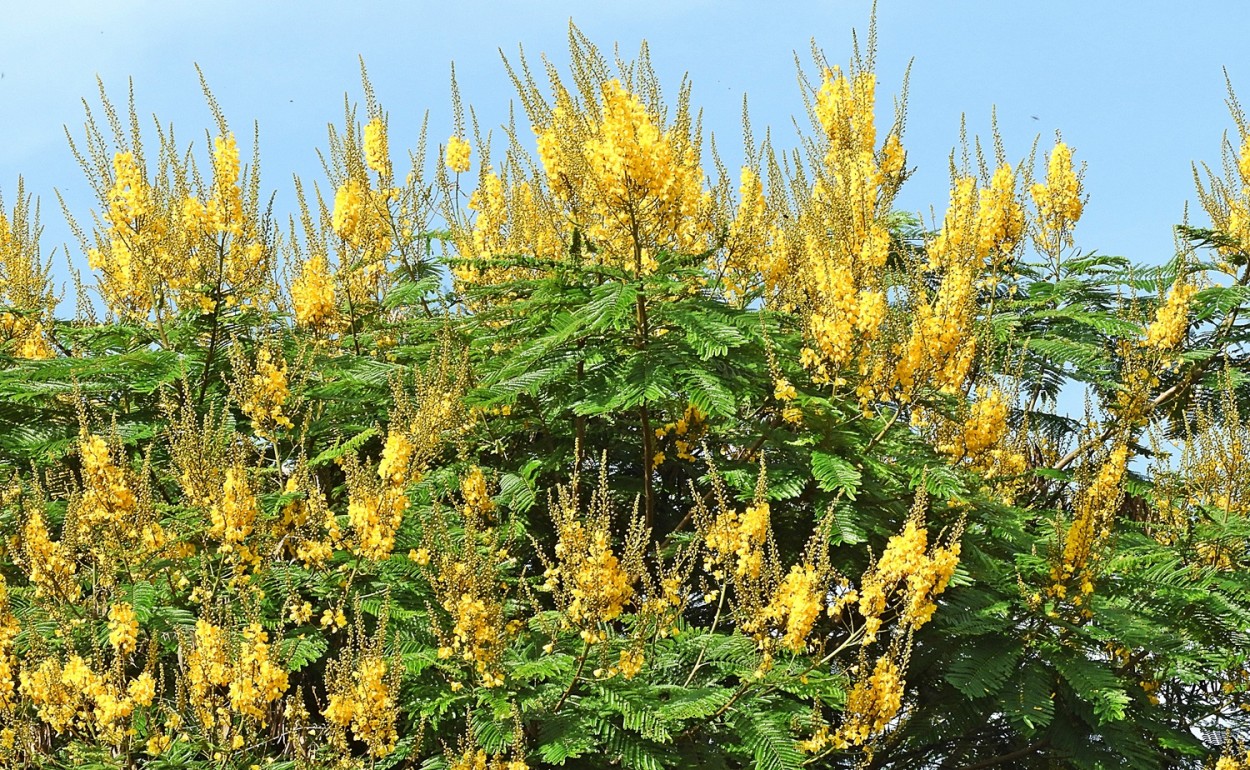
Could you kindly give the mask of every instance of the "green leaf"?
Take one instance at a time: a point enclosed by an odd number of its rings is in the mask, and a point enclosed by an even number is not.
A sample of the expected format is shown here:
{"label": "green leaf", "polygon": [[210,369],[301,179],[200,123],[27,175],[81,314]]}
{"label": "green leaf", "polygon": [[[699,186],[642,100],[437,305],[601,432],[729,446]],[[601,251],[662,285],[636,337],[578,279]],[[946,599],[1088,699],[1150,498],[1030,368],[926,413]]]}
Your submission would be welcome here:
{"label": "green leaf", "polygon": [[367,441],[379,433],[378,427],[369,427],[346,441],[338,442],[333,446],[321,452],[309,462],[310,467],[317,468],[329,464],[346,454],[358,451]]}
{"label": "green leaf", "polygon": [[854,500],[856,493],[862,482],[862,473],[848,461],[835,455],[819,451],[812,451],[812,473],[823,490],[830,491],[842,491],[849,500]]}

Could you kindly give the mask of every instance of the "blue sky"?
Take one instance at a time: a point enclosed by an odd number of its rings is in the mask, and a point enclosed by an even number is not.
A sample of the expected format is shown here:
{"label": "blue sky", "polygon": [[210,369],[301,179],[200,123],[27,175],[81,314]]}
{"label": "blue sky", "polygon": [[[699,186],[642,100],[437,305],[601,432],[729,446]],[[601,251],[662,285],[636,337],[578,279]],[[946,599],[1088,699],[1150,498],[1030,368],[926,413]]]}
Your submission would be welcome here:
{"label": "blue sky", "polygon": [[[779,147],[793,146],[792,116],[804,110],[795,77],[794,51],[806,62],[813,37],[834,63],[848,59],[852,28],[866,34],[870,3],[865,0],[784,3],[638,0],[627,3],[550,2],[272,2],[261,5],[225,0],[209,4],[140,0],[64,0],[40,3],[8,3],[0,35],[0,190],[11,207],[19,173],[43,203],[44,253],[68,241],[75,264],[85,263],[63,222],[53,189],[61,190],[80,220],[89,221],[93,199],[67,147],[63,125],[80,138],[84,97],[94,105],[98,74],[116,103],[125,103],[127,78],[133,78],[138,112],[172,122],[182,140],[202,145],[212,118],[200,94],[194,63],[201,65],[240,142],[249,140],[253,120],[259,122],[264,186],[284,211],[292,199],[292,173],[309,182],[322,178],[315,150],[326,147],[326,124],[342,122],[344,94],[361,102],[357,56],[364,56],[379,99],[390,115],[392,151],[414,145],[422,113],[430,112],[430,140],[440,143],[451,131],[448,78],[453,59],[466,104],[474,105],[484,128],[504,122],[512,92],[497,51],[550,54],[556,63],[565,61],[569,18],[606,52],[616,43],[631,58],[644,38],[670,95],[687,71],[693,82],[693,99],[728,162],[741,157],[740,111],[743,92],[749,96],[757,137],[768,124]],[[941,214],[946,204],[949,154],[958,141],[960,114],[966,114],[970,133],[987,138],[993,105],[1010,159],[1023,159],[1038,134],[1047,150],[1057,128],[1088,167],[1086,186],[1091,198],[1076,238],[1080,247],[1155,262],[1172,254],[1171,227],[1194,198],[1191,161],[1219,164],[1221,135],[1233,127],[1225,106],[1224,67],[1250,103],[1250,63],[1244,54],[1250,2],[1016,2],[882,0],[879,10],[879,100],[884,118],[909,60],[912,67],[906,147],[916,174],[904,189],[900,208]],[[65,276],[63,255],[58,254],[57,276]]]}

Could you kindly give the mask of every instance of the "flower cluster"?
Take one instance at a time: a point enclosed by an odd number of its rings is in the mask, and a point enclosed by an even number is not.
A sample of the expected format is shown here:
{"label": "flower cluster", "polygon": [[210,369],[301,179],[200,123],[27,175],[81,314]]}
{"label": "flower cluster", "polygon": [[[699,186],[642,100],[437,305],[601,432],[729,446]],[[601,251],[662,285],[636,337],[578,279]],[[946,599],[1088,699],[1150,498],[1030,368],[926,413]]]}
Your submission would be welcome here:
{"label": "flower cluster", "polygon": [[1178,278],[1169,291],[1166,298],[1158,308],[1153,321],[1148,325],[1143,342],[1144,346],[1162,351],[1173,350],[1184,338],[1188,329],[1188,312],[1191,301],[1198,290],[1196,286]]}
{"label": "flower cluster", "polygon": [[384,481],[366,471],[354,457],[349,457],[342,463],[347,476],[349,493],[348,517],[352,530],[351,547],[354,553],[364,558],[376,560],[385,559],[393,551],[395,534],[401,523],[409,502],[405,491],[406,479],[401,473],[402,484],[395,484],[389,479]]}
{"label": "flower cluster", "polygon": [[131,653],[135,650],[139,627],[132,604],[120,602],[111,606],[109,612],[109,642],[120,656]]}
{"label": "flower cluster", "polygon": [[901,709],[904,686],[901,667],[893,651],[888,651],[877,658],[870,675],[860,677],[847,695],[847,702],[842,724],[832,739],[833,745],[841,747],[866,745],[873,737],[885,730]]}
{"label": "flower cluster", "polygon": [[732,575],[736,578],[748,577],[754,579],[760,576],[764,560],[764,547],[770,532],[770,507],[766,500],[758,500],[741,513],[732,509],[724,510],[718,515],[705,537],[707,552],[707,568],[715,575],[723,574],[723,567],[732,567]]}
{"label": "flower cluster", "polygon": [[291,429],[293,424],[285,410],[290,394],[287,363],[280,352],[270,345],[262,345],[256,350],[254,363],[246,361],[242,350],[232,350],[232,363],[238,374],[234,381],[232,389],[243,413],[251,419],[258,434],[269,436],[279,427]]}
{"label": "flower cluster", "polygon": [[137,501],[121,467],[112,461],[108,445],[104,438],[84,432],[80,439],[80,452],[82,464],[83,492],[77,507],[77,520],[84,534],[100,526],[130,524],[128,520],[134,513]]}
{"label": "flower cluster", "polygon": [[1082,215],[1084,202],[1080,175],[1074,170],[1071,150],[1064,142],[1057,142],[1049,156],[1046,183],[1034,183],[1030,190],[1037,208],[1038,244],[1041,251],[1052,254],[1063,247],[1072,245],[1072,229]]}
{"label": "flower cluster", "polygon": [[289,685],[288,673],[273,660],[269,642],[269,636],[259,623],[251,622],[243,629],[236,662],[232,664],[232,674],[229,686],[229,702],[234,713],[257,719],[263,727],[266,723],[268,705],[278,700],[286,691]]}
{"label": "flower cluster", "polygon": [[132,151],[116,152],[112,160],[113,179],[107,189],[98,189],[106,209],[103,216],[106,231],[97,235],[97,246],[88,250],[88,262],[91,269],[101,271],[100,289],[111,309],[129,316],[142,317],[147,315],[154,303],[153,292],[170,273],[171,256],[165,246],[165,235],[168,228],[165,213],[159,210],[139,157]]}
{"label": "flower cluster", "polygon": [[1122,497],[1122,482],[1129,454],[1127,446],[1119,445],[1113,449],[1078,498],[1072,523],[1062,534],[1062,550],[1052,567],[1050,594],[1060,599],[1067,597],[1069,584],[1076,583],[1080,591],[1072,600],[1074,604],[1081,604],[1093,593],[1094,565],[1099,546],[1108,538]]}
{"label": "flower cluster", "polygon": [[328,261],[324,255],[317,254],[311,257],[301,265],[299,274],[291,284],[292,301],[296,322],[301,325],[317,328],[327,327],[333,320],[336,312],[334,284],[330,273]]}
{"label": "flower cluster", "polygon": [[505,682],[500,670],[502,656],[513,625],[507,624],[504,609],[505,599],[502,580],[502,565],[509,557],[506,547],[501,543],[499,529],[489,526],[488,516],[495,507],[481,469],[474,466],[461,479],[460,525],[463,529],[463,538],[457,544],[451,533],[451,518],[445,514],[435,517],[425,545],[408,556],[426,571],[444,609],[451,616],[452,626],[449,632],[442,633],[443,643],[438,652],[440,658],[447,659],[457,655],[472,666],[484,687],[499,687]]}
{"label": "flower cluster", "polygon": [[815,116],[823,130],[821,141],[823,159],[808,199],[791,220],[796,231],[787,237],[798,251],[801,295],[789,301],[803,308],[809,345],[802,350],[801,362],[819,383],[837,383],[842,371],[877,335],[886,316],[886,299],[879,280],[890,250],[891,237],[884,221],[902,179],[905,156],[901,143],[901,122],[897,122],[879,151],[876,145],[875,107],[876,77],[870,69],[853,68],[849,74],[836,67],[826,70],[815,101]]}
{"label": "flower cluster", "polygon": [[944,450],[956,458],[964,458],[979,455],[997,444],[1007,432],[1007,404],[1001,391],[995,390],[973,404],[969,416],[952,445]]}
{"label": "flower cluster", "polygon": [[94,732],[106,743],[115,746],[121,743],[129,732],[123,721],[130,717],[136,708],[150,706],[155,696],[155,684],[152,674],[146,671],[127,682],[112,681],[96,672],[88,661],[78,655],[71,655],[63,665],[54,657],[46,658],[36,666],[32,662],[20,674],[19,692],[31,702],[40,718],[56,733],[73,732],[83,734]]}
{"label": "flower cluster", "polygon": [[12,611],[7,581],[0,577],[0,716],[12,713],[18,703],[15,677],[18,669],[18,660],[14,649],[16,638],[21,631],[21,624]]}
{"label": "flower cluster", "polygon": [[19,181],[18,199],[9,217],[0,198],[0,348],[19,358],[36,359],[52,358],[54,352],[48,334],[57,300],[52,291],[50,276],[50,263],[40,258],[37,241],[38,221],[32,221],[28,197]]}
{"label": "flower cluster", "polygon": [[[707,415],[694,404],[689,404],[681,418],[655,429],[655,437],[661,441],[671,434],[673,438],[673,448],[680,460],[695,461],[694,451],[707,428]],[[664,462],[665,456],[663,452],[657,452],[654,458],[654,463],[657,467]]]}
{"label": "flower cluster", "polygon": [[889,601],[894,598],[898,607],[900,622],[905,627],[917,630],[929,621],[936,610],[936,599],[946,588],[959,561],[962,526],[958,526],[948,534],[945,544],[935,543],[932,549],[928,549],[928,536],[924,520],[924,495],[919,495],[911,513],[901,532],[891,537],[880,557],[863,575],[860,588],[846,591],[829,609],[830,615],[838,615],[847,606],[856,605],[864,620],[862,641],[865,646],[875,641],[882,625]]}
{"label": "flower cluster", "polygon": [[212,234],[231,234],[237,236],[243,235],[243,201],[241,189],[239,185],[240,163],[238,148],[232,133],[214,138],[213,169],[213,183],[211,196],[206,203],[194,197],[187,197],[183,210],[183,223],[190,228]]}
{"label": "flower cluster", "polygon": [[770,602],[761,615],[761,619],[778,629],[781,635],[779,641],[781,646],[795,653],[806,651],[808,644],[808,638],[821,612],[825,608],[826,580],[825,571],[811,564],[795,564],[779,586]]}
{"label": "flower cluster", "polygon": [[[364,641],[360,650],[345,649],[339,660],[331,661],[326,676],[329,692],[322,714],[339,730],[350,728],[353,736],[368,747],[370,757],[380,759],[391,754],[399,737],[395,727],[400,672],[395,663],[382,657],[375,641]],[[341,735],[337,735],[336,740],[341,742]]]}
{"label": "flower cluster", "polygon": [[391,175],[391,164],[388,143],[386,122],[379,118],[374,118],[364,126],[363,137],[363,150],[365,162],[368,168],[376,172],[384,180],[388,180]]}
{"label": "flower cluster", "polygon": [[746,296],[761,284],[767,295],[785,304],[785,297],[793,297],[797,291],[788,249],[779,247],[783,234],[778,223],[779,217],[775,207],[770,205],[764,191],[764,185],[758,173],[749,167],[743,167],[740,178],[739,203],[726,240],[724,262],[724,281],[726,295],[732,299]]}
{"label": "flower cluster", "polygon": [[27,517],[22,529],[20,547],[28,578],[35,587],[35,597],[52,596],[64,601],[74,601],[81,595],[81,587],[76,576],[76,566],[72,556],[72,548],[66,543],[51,540],[43,514],[37,507],[27,511]]}
{"label": "flower cluster", "polygon": [[932,298],[921,294],[916,305],[910,335],[895,366],[893,379],[900,398],[908,401],[920,386],[929,385],[950,394],[964,385],[975,356],[977,342],[974,327],[978,305],[976,291],[981,281],[996,282],[1001,265],[1016,247],[1023,231],[1024,213],[1015,189],[1015,177],[1010,165],[1004,164],[995,171],[988,187],[978,193],[976,181],[972,176],[956,177],[951,192],[950,203],[941,230],[928,247],[928,268],[941,272],[941,282]]}
{"label": "flower cluster", "polygon": [[558,535],[553,562],[548,562],[545,589],[554,592],[566,622],[580,630],[582,638],[588,643],[603,641],[602,625],[618,619],[635,598],[635,585],[643,573],[642,555],[647,533],[635,511],[622,553],[618,556],[611,539],[611,501],[605,472],[592,496],[585,516],[579,515],[578,482],[576,475],[571,486],[560,490],[559,498],[554,503],[551,513]]}
{"label": "flower cluster", "polygon": [[183,642],[184,656],[187,662],[186,679],[196,703],[195,710],[203,726],[208,729],[219,723],[227,724],[233,714],[265,726],[269,718],[269,707],[283,696],[289,686],[289,673],[276,662],[269,640],[269,635],[258,622],[251,622],[242,628],[238,639],[232,639],[228,629],[201,618],[196,622],[193,638]]}
{"label": "flower cluster", "polygon": [[610,264],[641,273],[652,272],[655,263],[644,253],[664,248],[686,253],[700,251],[707,235],[706,200],[697,139],[689,135],[689,126],[680,119],[675,127],[665,131],[656,114],[618,79],[602,82],[595,107],[575,105],[565,92],[548,119],[538,126],[538,150],[548,185],[556,200],[574,210],[575,220],[583,227],[588,238],[601,245]]}
{"label": "flower cluster", "polygon": [[453,136],[448,139],[446,150],[446,166],[455,173],[465,173],[471,168],[471,144],[459,136]]}

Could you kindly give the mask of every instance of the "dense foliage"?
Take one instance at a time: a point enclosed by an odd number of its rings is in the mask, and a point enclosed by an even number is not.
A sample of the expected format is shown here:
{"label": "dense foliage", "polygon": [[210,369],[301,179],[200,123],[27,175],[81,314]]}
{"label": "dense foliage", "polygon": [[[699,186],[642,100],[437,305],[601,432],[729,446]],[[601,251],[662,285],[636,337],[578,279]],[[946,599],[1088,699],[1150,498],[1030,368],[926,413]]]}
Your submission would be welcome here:
{"label": "dense foliage", "polygon": [[787,152],[745,134],[748,159],[736,185],[705,149],[687,85],[667,108],[646,57],[611,67],[574,28],[571,72],[539,85],[523,58],[507,66],[532,131],[509,125],[500,154],[455,105],[456,129],[427,167],[423,137],[407,174],[394,172],[386,118],[365,78],[363,121],[351,110],[325,151],[326,188],[296,186],[300,208],[283,224],[206,87],[216,124],[206,159],[157,124],[155,138],[104,99],[72,147],[100,200],[90,222],[72,220],[92,276],[78,283],[78,316],[60,314],[31,201],[22,188],[0,217],[0,754],[4,767],[297,768],[756,767],[1100,768],[1249,767],[1250,500],[1245,363],[1250,275],[1250,128],[1235,100],[1223,172],[1198,176],[1210,228],[1181,227],[1177,257],[1163,266],[1078,250],[1073,234],[1087,200],[1069,147],[1057,141],[1036,177],[1033,156],[1012,166],[997,136],[991,152],[965,147],[944,219],[930,228],[892,207],[909,171],[902,102],[888,127],[878,126],[872,38],[844,71],[816,57],[816,82],[802,81],[812,131]]}

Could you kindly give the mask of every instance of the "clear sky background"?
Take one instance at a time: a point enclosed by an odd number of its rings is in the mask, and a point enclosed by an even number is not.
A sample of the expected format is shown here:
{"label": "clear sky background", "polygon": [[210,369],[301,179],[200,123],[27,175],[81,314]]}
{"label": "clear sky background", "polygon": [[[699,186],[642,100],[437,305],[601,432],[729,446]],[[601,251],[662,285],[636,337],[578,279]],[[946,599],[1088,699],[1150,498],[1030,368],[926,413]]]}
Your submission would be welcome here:
{"label": "clear sky background", "polygon": [[[81,221],[89,222],[93,198],[67,147],[64,128],[81,138],[84,96],[94,106],[98,74],[115,102],[124,105],[128,78],[133,78],[138,113],[173,123],[182,141],[194,141],[201,161],[211,116],[201,96],[194,64],[200,64],[248,158],[252,121],[259,122],[264,189],[277,192],[278,211],[290,211],[293,173],[310,182],[323,179],[315,150],[326,147],[326,124],[342,122],[344,96],[363,103],[356,58],[363,55],[379,98],[390,116],[392,153],[414,146],[422,114],[429,109],[431,143],[450,135],[449,66],[454,60],[465,103],[474,105],[484,128],[503,123],[512,91],[498,52],[548,53],[557,64],[565,62],[570,18],[607,53],[616,42],[631,59],[645,37],[667,92],[674,95],[683,72],[693,79],[693,100],[727,161],[736,164],[742,153],[740,115],[743,93],[749,96],[757,137],[770,125],[778,148],[794,146],[792,117],[804,109],[795,74],[794,51],[806,62],[813,37],[834,64],[849,59],[852,29],[866,35],[871,4],[866,0],[770,3],[726,0],[637,0],[609,3],[527,0],[523,2],[238,2],[189,3],[170,0],[0,0],[0,191],[11,208],[19,174],[43,204],[44,253],[66,242],[76,265],[85,266],[57,205],[54,189],[61,191]],[[1152,262],[1166,260],[1173,252],[1172,228],[1194,196],[1191,161],[1205,161],[1218,168],[1222,133],[1234,127],[1226,109],[1223,67],[1250,104],[1250,70],[1245,35],[1250,26],[1250,2],[1113,2],[1053,0],[1046,2],[881,0],[878,23],[879,114],[886,123],[907,63],[913,62],[905,146],[915,171],[898,204],[904,209],[941,215],[947,202],[949,154],[958,141],[961,114],[967,114],[969,133],[988,139],[993,106],[1012,162],[1024,157],[1039,134],[1046,152],[1057,128],[1087,166],[1088,207],[1076,235],[1080,247]],[[65,277],[64,253],[58,252],[56,274]],[[1203,223],[1204,215],[1193,205],[1193,221]]]}

